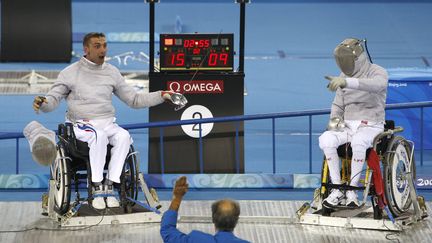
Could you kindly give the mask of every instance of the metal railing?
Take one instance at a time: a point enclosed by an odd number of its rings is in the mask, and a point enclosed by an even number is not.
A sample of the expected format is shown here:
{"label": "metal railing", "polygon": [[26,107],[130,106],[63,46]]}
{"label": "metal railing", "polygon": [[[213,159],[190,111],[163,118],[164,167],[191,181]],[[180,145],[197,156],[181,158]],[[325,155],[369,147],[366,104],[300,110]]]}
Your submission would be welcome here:
{"label": "metal railing", "polygon": [[[177,126],[192,124],[196,124],[211,123],[231,122],[257,120],[271,120],[272,126],[272,157],[273,173],[276,173],[276,143],[275,132],[276,128],[275,123],[275,119],[294,117],[308,117],[308,126],[309,166],[309,173],[312,173],[312,116],[329,114],[331,109],[321,109],[319,110],[309,110],[290,112],[263,114],[249,115],[199,119],[182,120],[146,123],[129,124],[121,126],[126,129],[130,130],[148,128],[159,128],[161,136],[160,142],[161,144],[160,148],[163,152],[163,131],[164,127]],[[420,108],[420,165],[423,166],[424,138],[424,108],[428,107],[432,107],[432,102],[417,102],[407,103],[389,104],[386,106],[386,110],[395,110],[415,108]],[[24,138],[23,132],[8,132],[6,133],[0,133],[0,140],[11,139],[16,139],[16,148],[15,152],[16,156],[16,174],[19,174],[19,139]],[[202,156],[202,139],[200,133],[199,144],[200,164],[201,168],[200,171],[202,172],[203,161]],[[238,147],[238,125],[236,131],[236,151]],[[164,166],[164,162],[162,157],[162,169]]]}

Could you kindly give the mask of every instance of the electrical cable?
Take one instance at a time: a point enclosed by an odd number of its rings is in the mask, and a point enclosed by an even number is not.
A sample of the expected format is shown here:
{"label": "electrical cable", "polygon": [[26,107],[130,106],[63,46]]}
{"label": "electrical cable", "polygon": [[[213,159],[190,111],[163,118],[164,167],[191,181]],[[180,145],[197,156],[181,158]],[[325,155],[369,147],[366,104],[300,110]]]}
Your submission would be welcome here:
{"label": "electrical cable", "polygon": [[[201,71],[200,69],[202,66],[204,62],[208,57],[208,54],[209,56],[211,49],[212,51],[213,46],[209,48],[208,48],[207,52],[204,57],[201,61],[199,65],[192,76],[189,82],[187,83],[191,83],[194,79],[198,72]],[[216,38],[219,40],[220,37],[222,32],[222,29],[221,29],[218,34]]]}
{"label": "electrical cable", "polygon": [[364,42],[365,49],[368,56],[370,62],[373,63],[372,59],[371,58],[370,54],[368,50],[367,41],[366,37],[365,39],[361,40]]}
{"label": "electrical cable", "polygon": [[[400,243],[400,240],[397,238],[390,238],[390,236],[397,236],[395,237],[399,236],[399,233],[398,233],[390,232],[392,233],[388,233],[385,235],[385,239],[387,239],[387,240]],[[383,226],[389,230],[391,230],[386,226],[384,218],[383,221]]]}

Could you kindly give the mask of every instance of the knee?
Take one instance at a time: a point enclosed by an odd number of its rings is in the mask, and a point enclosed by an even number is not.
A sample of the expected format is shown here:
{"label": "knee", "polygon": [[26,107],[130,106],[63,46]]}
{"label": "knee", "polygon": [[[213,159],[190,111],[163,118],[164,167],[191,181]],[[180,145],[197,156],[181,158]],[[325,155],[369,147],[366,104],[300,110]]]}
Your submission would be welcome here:
{"label": "knee", "polygon": [[111,145],[121,144],[128,144],[128,146],[131,145],[132,141],[131,137],[128,131],[123,129],[124,130],[121,130],[115,134],[113,144]]}
{"label": "knee", "polygon": [[328,131],[325,131],[319,138],[319,147],[323,150],[327,148],[336,148],[338,147],[337,138]]}
{"label": "knee", "polygon": [[107,144],[108,142],[108,137],[106,133],[102,130],[96,130],[96,132],[94,138],[94,140],[95,138],[97,143],[102,143]]}
{"label": "knee", "polygon": [[363,137],[356,136],[358,137],[353,137],[352,142],[351,140],[351,145],[353,152],[358,151],[358,152],[365,151],[370,147],[372,147],[372,139]]}

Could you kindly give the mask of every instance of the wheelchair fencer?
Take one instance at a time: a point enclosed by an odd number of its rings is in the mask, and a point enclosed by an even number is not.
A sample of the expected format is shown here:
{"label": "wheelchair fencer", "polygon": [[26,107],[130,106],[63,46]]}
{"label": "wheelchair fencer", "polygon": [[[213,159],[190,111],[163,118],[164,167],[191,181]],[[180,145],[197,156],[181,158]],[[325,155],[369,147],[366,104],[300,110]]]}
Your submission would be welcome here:
{"label": "wheelchair fencer", "polygon": [[[72,211],[77,211],[77,206],[82,204],[86,200],[91,207],[94,197],[91,185],[91,181],[92,176],[89,158],[89,149],[87,143],[81,141],[75,138],[73,130],[73,124],[69,123],[59,124],[58,129],[57,157],[51,166],[51,179],[53,182],[53,189],[50,185],[50,195],[54,195],[52,199],[54,207],[54,211],[60,216],[64,216]],[[148,190],[142,175],[139,171],[139,166],[138,155],[131,144],[129,151],[124,163],[123,169],[120,178],[120,182],[117,186],[116,184],[120,206],[125,213],[131,213],[134,205],[139,202],[137,201],[139,186],[143,189],[147,202],[151,209],[157,210],[161,207],[158,201],[157,194],[153,189]],[[79,191],[79,184],[85,182],[87,185],[87,198],[82,198]],[[110,156],[111,145],[108,145],[105,168],[107,169]],[[73,187],[75,191],[75,199],[71,203],[72,191]],[[99,195],[105,197],[114,195]]]}
{"label": "wheelchair fencer", "polygon": [[[374,138],[373,147],[368,149],[366,153],[366,158],[367,164],[364,175],[358,187],[350,186],[352,149],[349,142],[338,147],[337,152],[342,164],[340,168],[341,178],[341,184],[337,185],[330,182],[329,170],[325,156],[323,160],[321,178],[321,186],[315,190],[313,203],[310,207],[316,210],[313,214],[320,214],[323,216],[333,216],[333,213],[340,211],[358,210],[360,214],[362,208],[366,208],[367,197],[370,196],[373,210],[373,219],[383,219],[383,212],[385,211],[388,217],[393,223],[398,219],[409,218],[404,224],[408,222],[418,221],[428,216],[423,197],[417,195],[414,183],[416,174],[415,170],[414,147],[413,142],[406,140],[404,137],[394,134],[403,131],[403,128],[394,126],[394,121],[386,121],[384,131],[379,134]],[[325,199],[333,188],[338,189],[344,194],[350,190],[359,191],[363,191],[362,199],[359,206],[350,206],[344,204],[345,197],[340,204],[331,208],[327,207],[322,204]],[[300,217],[307,209],[304,207],[297,212]]]}

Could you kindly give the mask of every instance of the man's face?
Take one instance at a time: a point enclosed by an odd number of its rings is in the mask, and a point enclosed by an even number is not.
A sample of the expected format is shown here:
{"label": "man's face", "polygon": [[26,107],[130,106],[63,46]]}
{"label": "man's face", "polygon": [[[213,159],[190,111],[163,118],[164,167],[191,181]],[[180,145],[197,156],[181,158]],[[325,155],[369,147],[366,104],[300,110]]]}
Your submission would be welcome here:
{"label": "man's face", "polygon": [[88,45],[83,47],[86,55],[86,58],[92,62],[93,62],[100,65],[104,63],[105,58],[107,49],[107,45],[105,37],[95,37],[91,38]]}

